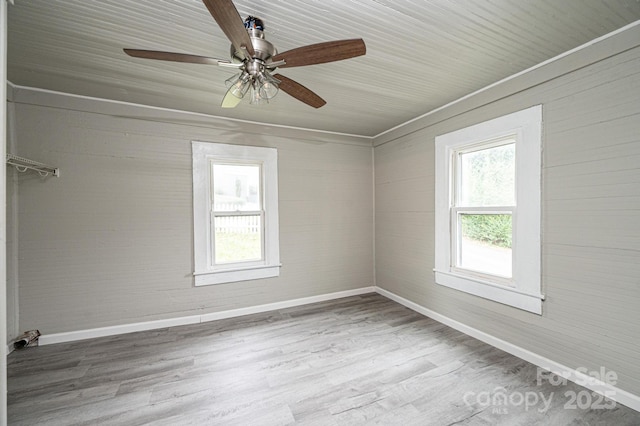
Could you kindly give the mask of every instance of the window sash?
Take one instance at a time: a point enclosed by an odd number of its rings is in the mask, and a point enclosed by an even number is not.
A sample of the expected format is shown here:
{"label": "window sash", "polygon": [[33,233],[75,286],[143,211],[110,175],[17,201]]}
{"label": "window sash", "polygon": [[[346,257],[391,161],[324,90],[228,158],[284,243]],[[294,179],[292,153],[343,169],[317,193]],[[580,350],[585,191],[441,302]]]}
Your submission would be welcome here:
{"label": "window sash", "polygon": [[[517,156],[517,145],[518,134],[509,134],[509,135],[490,140],[486,140],[479,142],[467,144],[460,149],[452,150],[451,155],[451,194],[450,198],[452,206],[459,206],[463,205],[461,201],[463,180],[462,173],[462,155],[488,150],[508,145],[514,145],[514,150]],[[517,198],[517,188],[516,184],[517,176],[514,175],[514,203]],[[517,164],[514,170],[514,174],[517,174]],[[467,205],[469,207],[483,207],[481,206]]]}
{"label": "window sash", "polygon": [[[266,261],[265,246],[265,218],[266,214],[264,210],[256,211],[237,211],[233,212],[225,211],[215,211],[211,210],[211,223],[210,230],[211,234],[210,238],[211,244],[211,257],[210,261],[213,269],[234,269],[240,267],[248,267],[264,265]],[[216,218],[227,217],[247,217],[249,216],[258,216],[260,219],[260,258],[258,259],[243,260],[232,262],[216,262]]]}
{"label": "window sash", "polygon": [[[507,145],[514,145],[514,150],[517,149],[517,134],[510,134],[494,139],[485,140],[478,142],[465,144],[460,148],[451,150],[451,163],[450,178],[451,185],[449,226],[450,224],[450,257],[450,270],[455,273],[496,283],[496,284],[514,287],[513,273],[515,266],[516,245],[512,243],[511,270],[511,278],[486,272],[478,271],[462,267],[460,263],[462,246],[462,233],[461,214],[510,214],[512,218],[512,242],[515,238],[515,233],[513,225],[515,222],[516,206],[497,206],[461,205],[463,179],[462,174],[462,155],[488,150]],[[517,194],[515,186],[513,192]],[[518,173],[516,168],[513,173]],[[514,186],[516,179],[514,175]]]}
{"label": "window sash", "polygon": [[[264,209],[264,170],[263,163],[259,161],[233,160],[220,160],[210,159],[210,170],[209,189],[211,196],[210,250],[211,254],[210,263],[213,270],[226,269],[231,269],[264,265],[266,260],[265,251],[265,219],[266,213]],[[245,216],[260,216],[260,258],[256,259],[222,262],[217,262],[216,249],[217,242],[216,237],[216,218],[225,217],[242,217]],[[237,166],[258,167],[259,171],[258,194],[258,205],[261,210],[215,210],[216,202],[214,170],[217,165],[228,166]]]}
{"label": "window sash", "polygon": [[515,262],[516,256],[515,244],[512,242],[511,256],[511,277],[507,277],[486,272],[478,271],[466,268],[459,265],[462,245],[462,225],[459,219],[462,214],[481,215],[488,214],[502,215],[507,214],[511,215],[512,221],[512,241],[516,238],[513,225],[516,219],[516,206],[492,206],[490,207],[452,207],[450,210],[450,234],[451,238],[450,243],[450,267],[452,272],[484,280],[511,287],[515,286],[513,275],[516,266]]}
{"label": "window sash", "polygon": [[[210,159],[210,169],[209,192],[211,199],[211,210],[215,211],[216,198],[215,189],[214,169],[216,165],[227,166],[238,166],[259,167],[259,181],[258,185],[259,189],[258,200],[258,207],[263,210],[265,209],[264,204],[264,195],[265,191],[264,188],[265,176],[264,165],[262,161],[230,160],[223,160]],[[229,213],[243,210],[218,210],[217,212],[221,212]]]}

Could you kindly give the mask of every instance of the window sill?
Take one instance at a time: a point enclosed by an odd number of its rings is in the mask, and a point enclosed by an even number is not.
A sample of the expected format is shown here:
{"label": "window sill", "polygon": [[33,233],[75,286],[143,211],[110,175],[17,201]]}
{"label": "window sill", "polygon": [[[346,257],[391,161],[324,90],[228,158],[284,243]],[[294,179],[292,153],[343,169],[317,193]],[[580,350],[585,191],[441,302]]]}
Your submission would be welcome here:
{"label": "window sill", "polygon": [[198,272],[194,272],[195,280],[195,286],[202,286],[220,284],[235,282],[252,280],[275,277],[279,276],[279,273],[281,265],[261,265],[257,266],[233,269],[227,269],[215,271]]}
{"label": "window sill", "polygon": [[514,307],[540,315],[542,314],[542,300],[544,300],[544,295],[540,294],[530,294],[514,288],[481,280],[476,278],[445,271],[434,270],[436,283],[448,287]]}

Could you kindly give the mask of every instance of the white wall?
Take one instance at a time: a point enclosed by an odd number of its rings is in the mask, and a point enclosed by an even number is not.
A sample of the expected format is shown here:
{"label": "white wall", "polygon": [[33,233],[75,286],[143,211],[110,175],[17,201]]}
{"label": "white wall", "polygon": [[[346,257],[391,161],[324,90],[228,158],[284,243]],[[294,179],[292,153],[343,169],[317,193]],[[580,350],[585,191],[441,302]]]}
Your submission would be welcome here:
{"label": "white wall", "polygon": [[[582,367],[595,372],[602,366],[619,374],[618,388],[640,396],[640,261],[640,108],[640,25],[627,31],[450,106],[380,137],[375,141],[376,259],[376,278],[378,286],[439,314],[574,369]],[[546,295],[542,317],[435,284],[433,276],[434,258],[434,139],[438,135],[529,107],[538,104],[543,104],[542,283]]]}
{"label": "white wall", "polygon": [[[35,173],[19,175],[19,229],[20,329],[37,329],[46,334],[210,313],[373,286],[372,147],[368,139],[257,125],[17,88],[15,92],[17,154],[61,168],[61,177],[43,180]],[[193,287],[193,253],[191,140],[277,147],[279,158],[280,234],[282,268],[280,278],[198,287]]]}

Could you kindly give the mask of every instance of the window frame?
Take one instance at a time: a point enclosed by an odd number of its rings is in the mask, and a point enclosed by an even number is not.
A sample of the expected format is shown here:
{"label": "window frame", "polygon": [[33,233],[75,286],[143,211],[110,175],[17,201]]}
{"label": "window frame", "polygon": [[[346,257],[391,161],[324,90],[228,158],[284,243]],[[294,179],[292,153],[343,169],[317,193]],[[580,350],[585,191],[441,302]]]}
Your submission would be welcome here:
{"label": "window frame", "polygon": [[[435,230],[435,280],[438,284],[538,314],[542,314],[541,271],[541,168],[542,105],[537,105],[533,107],[435,137]],[[516,172],[515,205],[512,214],[512,276],[509,281],[500,276],[463,270],[456,267],[453,258],[457,253],[453,238],[458,236],[452,229],[457,224],[452,215],[462,211],[479,209],[489,211],[496,209],[492,207],[471,208],[456,206],[454,186],[457,171],[454,165],[456,153],[478,146],[490,145],[514,137],[516,150]]]}
{"label": "window frame", "polygon": [[[497,139],[485,141],[475,144],[465,144],[461,147],[451,150],[451,190],[450,225],[451,270],[462,275],[493,281],[497,284],[507,285],[513,287],[513,256],[514,250],[512,250],[511,260],[512,268],[510,277],[501,276],[462,267],[458,263],[460,255],[460,243],[462,236],[462,227],[458,217],[463,214],[494,214],[498,215],[509,214],[512,219],[512,225],[517,211],[517,204],[511,205],[477,206],[463,204],[461,200],[462,186],[462,171],[460,165],[461,155],[513,144],[515,149],[515,135],[508,135]],[[514,232],[512,226],[512,242]],[[514,187],[516,180],[514,175]]]}
{"label": "window frame", "polygon": [[[216,158],[210,158],[208,162],[210,167],[210,181],[215,187],[214,172],[215,165],[257,166],[259,168],[260,210],[215,210],[214,206],[210,210],[210,225],[211,239],[210,250],[211,258],[209,259],[211,268],[216,270],[223,269],[235,269],[263,265],[265,258],[265,219],[266,215],[264,199],[264,168],[262,162],[245,160],[230,161]],[[215,234],[215,221],[217,217],[241,217],[244,216],[260,216],[260,249],[261,255],[260,259],[253,259],[244,261],[232,262],[224,262],[216,263]],[[209,194],[214,194],[210,201],[210,205],[215,206],[215,196],[213,188],[210,185]]]}
{"label": "window frame", "polygon": [[[193,183],[194,247],[194,273],[196,286],[219,284],[266,278],[279,276],[280,265],[279,252],[278,190],[277,169],[277,150],[273,148],[248,146],[196,141],[192,141]],[[262,259],[236,262],[214,264],[215,241],[213,219],[218,212],[214,212],[212,202],[213,186],[213,164],[260,165],[262,232]],[[231,212],[224,212],[227,216],[246,215],[247,212]]]}

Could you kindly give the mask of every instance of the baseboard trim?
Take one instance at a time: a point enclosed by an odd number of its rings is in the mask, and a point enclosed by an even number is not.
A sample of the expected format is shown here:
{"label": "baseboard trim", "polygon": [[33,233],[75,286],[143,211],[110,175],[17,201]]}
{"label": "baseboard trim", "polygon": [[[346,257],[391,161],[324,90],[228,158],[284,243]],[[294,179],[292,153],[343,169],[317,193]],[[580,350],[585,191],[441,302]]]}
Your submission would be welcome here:
{"label": "baseboard trim", "polygon": [[372,293],[376,292],[375,287],[371,286],[352,290],[343,291],[310,297],[296,299],[251,307],[213,313],[202,315],[202,322],[212,321],[247,315],[251,314],[271,311],[309,304],[349,297]]}
{"label": "baseboard trim", "polygon": [[259,313],[342,298],[376,292],[375,287],[367,287],[290,300],[212,313],[166,319],[89,329],[49,334],[44,334],[39,337],[39,345],[45,345],[63,343],[141,331],[145,331],[176,326],[195,324]]}
{"label": "baseboard trim", "polygon": [[382,288],[374,287],[377,293],[421,314],[495,347],[529,362],[543,369],[559,375],[590,390],[606,396],[619,403],[640,412],[640,396],[630,393],[610,384],[593,378],[575,369],[571,368],[540,355],[479,330],[440,314]]}

